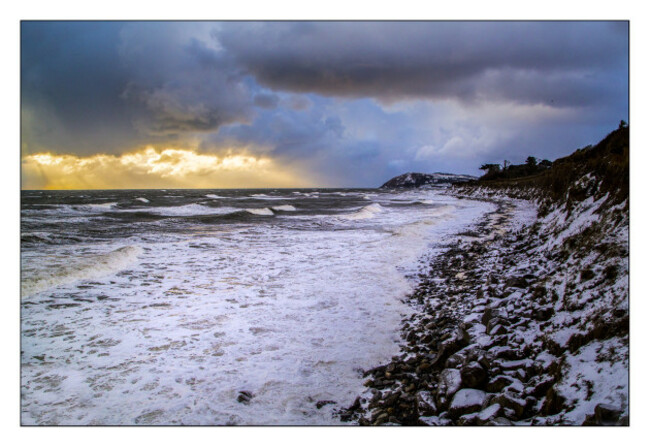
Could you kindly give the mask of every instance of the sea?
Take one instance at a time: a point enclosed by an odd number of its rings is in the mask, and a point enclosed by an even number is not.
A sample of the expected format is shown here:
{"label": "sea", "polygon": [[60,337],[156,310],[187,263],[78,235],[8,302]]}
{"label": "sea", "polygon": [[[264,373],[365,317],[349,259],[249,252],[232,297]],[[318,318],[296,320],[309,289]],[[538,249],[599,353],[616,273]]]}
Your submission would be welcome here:
{"label": "sea", "polygon": [[350,405],[363,389],[363,371],[388,361],[399,352],[401,321],[416,310],[406,299],[426,271],[427,261],[456,240],[457,235],[494,209],[494,204],[454,197],[441,188],[407,190],[345,189],[21,191],[21,425],[321,425],[342,424],[335,411]]}

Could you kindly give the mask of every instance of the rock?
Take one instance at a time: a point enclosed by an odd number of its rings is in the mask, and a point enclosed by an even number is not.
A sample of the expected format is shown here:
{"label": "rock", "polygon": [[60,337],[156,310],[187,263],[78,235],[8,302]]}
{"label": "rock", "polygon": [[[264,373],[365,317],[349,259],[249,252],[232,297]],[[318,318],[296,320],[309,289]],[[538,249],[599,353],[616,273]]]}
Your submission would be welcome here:
{"label": "rock", "polygon": [[515,396],[519,396],[523,395],[524,391],[524,386],[521,381],[515,378],[513,378],[513,382],[509,385],[505,387],[503,391],[508,391],[511,395]]}
{"label": "rock", "polygon": [[488,349],[488,354],[493,358],[500,358],[508,360],[514,360],[518,359],[518,355],[516,351],[510,347],[506,346],[496,346]]}
{"label": "rock", "polygon": [[543,374],[545,373],[549,375],[554,376],[559,372],[560,366],[560,360],[556,357],[545,351],[537,356],[534,361],[535,371],[539,374]]}
{"label": "rock", "polygon": [[460,351],[450,356],[445,363],[445,368],[452,368],[459,369],[466,360],[464,353]]}
{"label": "rock", "polygon": [[248,404],[250,403],[250,401],[254,396],[253,392],[242,390],[244,391],[239,391],[239,394],[237,398],[237,401],[241,403]]}
{"label": "rock", "polygon": [[522,417],[524,413],[526,406],[526,401],[513,396],[506,392],[504,392],[493,397],[490,402],[492,404],[499,404],[505,410],[510,410],[515,418],[518,419]]}
{"label": "rock", "polygon": [[525,398],[525,402],[524,417],[530,416],[536,413],[537,412],[538,402],[536,398],[532,396],[528,396]]}
{"label": "rock", "polygon": [[564,403],[564,399],[556,392],[554,387],[551,387],[547,392],[544,398],[541,408],[540,413],[544,416],[551,415],[559,413],[562,409]]}
{"label": "rock", "polygon": [[438,407],[446,408],[447,405],[452,396],[462,387],[462,379],[460,371],[461,370],[449,368],[442,371],[439,376],[438,391]]}
{"label": "rock", "polygon": [[478,413],[476,420],[476,425],[485,425],[491,420],[499,416],[502,409],[499,403],[493,404],[484,409]]}
{"label": "rock", "polygon": [[613,425],[618,422],[623,412],[622,410],[616,407],[606,404],[600,403],[595,407],[594,412],[595,418],[598,425]]}
{"label": "rock", "polygon": [[533,314],[533,318],[539,321],[546,321],[550,319],[554,314],[554,310],[552,306],[547,306],[537,309]]}
{"label": "rock", "polygon": [[416,394],[416,400],[418,412],[423,416],[434,416],[437,412],[437,408],[435,403],[433,397],[429,391],[421,391]]}
{"label": "rock", "polygon": [[470,329],[471,325],[468,323],[461,323],[458,327],[456,337],[462,345],[464,347],[470,344],[471,340],[471,336],[469,334],[468,330]]}
{"label": "rock", "polygon": [[458,351],[464,347],[468,345],[468,343],[465,338],[466,332],[459,328],[456,332],[454,337],[449,339],[440,344],[438,348],[438,354],[436,358],[432,361],[431,366],[438,366],[444,363],[448,357]]}
{"label": "rock", "polygon": [[505,318],[501,316],[495,316],[489,320],[486,326],[486,333],[490,334],[492,329],[497,325],[508,326],[510,325],[510,322]]}
{"label": "rock", "polygon": [[490,330],[488,333],[489,335],[494,336],[506,334],[508,331],[505,327],[500,324],[498,324]]}
{"label": "rock", "polygon": [[528,281],[523,277],[511,277],[506,280],[506,287],[520,288],[524,288],[528,287]]}
{"label": "rock", "polygon": [[514,425],[512,421],[504,417],[497,417],[487,423],[486,425],[499,426],[510,426]]}
{"label": "rock", "polygon": [[484,368],[477,362],[473,361],[462,367],[460,371],[463,386],[470,388],[481,388],[484,384],[487,378],[487,374]]}
{"label": "rock", "polygon": [[389,391],[384,398],[384,405],[387,407],[393,406],[399,399],[401,393],[398,391],[392,393]]}
{"label": "rock", "polygon": [[430,369],[431,365],[425,360],[426,361],[421,362],[417,368],[416,369],[416,373],[420,373],[428,371]]}
{"label": "rock", "polygon": [[496,315],[493,308],[491,307],[486,307],[486,308],[481,319],[481,323],[486,326],[487,326],[488,322]]}
{"label": "rock", "polygon": [[507,386],[511,385],[514,381],[514,379],[508,376],[502,375],[498,375],[490,380],[486,387],[486,390],[491,393],[497,393],[503,390]]}
{"label": "rock", "polygon": [[457,417],[461,415],[478,411],[482,409],[487,399],[487,394],[483,391],[469,388],[465,388],[458,391],[454,396],[449,409],[449,414],[453,417]]}
{"label": "rock", "polygon": [[477,420],[478,414],[479,413],[475,412],[473,413],[465,414],[459,417],[458,421],[458,425],[463,426],[477,425]]}
{"label": "rock", "polygon": [[522,369],[528,371],[532,371],[534,366],[533,360],[527,359],[522,359],[520,360],[510,360],[512,361],[504,360],[500,360],[494,361],[498,366],[504,370],[515,370]]}
{"label": "rock", "polygon": [[375,425],[379,425],[384,423],[388,421],[389,417],[388,413],[384,412],[378,415],[373,424]]}
{"label": "rock", "polygon": [[[330,400],[321,400],[316,403],[316,405],[317,409],[321,409],[323,406],[331,404],[335,404],[337,402]],[[356,401],[355,402],[356,404]]]}
{"label": "rock", "polygon": [[554,377],[548,376],[543,376],[536,378],[534,384],[529,391],[529,394],[538,398],[545,396],[548,390],[554,385],[555,381]]}

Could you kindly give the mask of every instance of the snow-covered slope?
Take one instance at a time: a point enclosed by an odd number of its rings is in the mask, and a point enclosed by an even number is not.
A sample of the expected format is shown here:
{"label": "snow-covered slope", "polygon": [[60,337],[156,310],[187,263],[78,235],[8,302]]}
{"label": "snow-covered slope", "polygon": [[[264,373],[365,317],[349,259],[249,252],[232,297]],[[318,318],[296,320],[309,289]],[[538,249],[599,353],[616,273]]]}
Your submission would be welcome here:
{"label": "snow-covered slope", "polygon": [[368,371],[367,391],[341,414],[344,420],[357,420],[360,424],[461,425],[629,425],[629,240],[629,203],[627,186],[627,128],[613,132],[596,147],[580,151],[560,161],[547,176],[510,183],[456,186],[451,193],[462,197],[494,202],[499,208],[472,230],[458,235],[458,240],[432,262],[412,298],[416,313],[404,322],[402,352],[387,364]]}
{"label": "snow-covered slope", "polygon": [[428,185],[429,186],[446,186],[451,184],[467,182],[476,179],[476,177],[464,175],[441,173],[426,174],[420,173],[415,173],[411,172],[393,178],[381,186],[381,188],[393,189],[402,188],[410,188]]}

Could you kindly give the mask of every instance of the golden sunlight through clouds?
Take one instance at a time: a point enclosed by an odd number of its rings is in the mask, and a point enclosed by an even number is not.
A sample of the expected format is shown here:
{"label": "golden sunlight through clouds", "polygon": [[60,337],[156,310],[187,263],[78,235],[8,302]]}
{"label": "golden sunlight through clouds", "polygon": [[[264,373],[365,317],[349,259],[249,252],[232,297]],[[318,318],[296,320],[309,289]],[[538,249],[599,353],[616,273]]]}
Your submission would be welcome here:
{"label": "golden sunlight through clouds", "polygon": [[84,157],[73,155],[57,155],[49,153],[39,153],[26,156],[22,158],[22,189],[114,189],[177,188],[257,188],[280,187],[308,187],[312,185],[288,167],[280,165],[271,158],[240,154],[230,154],[223,156],[211,154],[200,154],[193,150],[179,149],[167,149],[159,150],[150,147],[118,156],[101,154]]}

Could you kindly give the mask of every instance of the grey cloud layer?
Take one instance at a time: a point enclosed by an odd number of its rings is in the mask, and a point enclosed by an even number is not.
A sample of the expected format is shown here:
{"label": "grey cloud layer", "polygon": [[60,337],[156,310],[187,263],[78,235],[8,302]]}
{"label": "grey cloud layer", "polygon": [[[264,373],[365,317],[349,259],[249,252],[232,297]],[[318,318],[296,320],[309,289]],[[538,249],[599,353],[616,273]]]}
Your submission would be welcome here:
{"label": "grey cloud layer", "polygon": [[330,185],[373,186],[404,170],[445,170],[477,174],[476,166],[506,157],[518,162],[517,153],[553,158],[582,145],[596,141],[628,114],[628,27],[626,22],[225,22],[24,22],[21,27],[21,80],[24,152],[47,150],[75,154],[118,153],[142,144],[199,144],[200,150],[219,151],[238,146],[267,153],[290,164],[294,160],[327,178]]}
{"label": "grey cloud layer", "polygon": [[573,105],[583,105],[620,91],[608,83],[608,73],[627,69],[627,24],[607,22],[394,22],[288,23],[225,24],[216,35],[223,47],[255,76],[258,81],[272,88],[300,92],[315,92],[329,96],[375,97],[387,100],[427,97],[469,99],[500,99],[531,103],[540,102]]}

